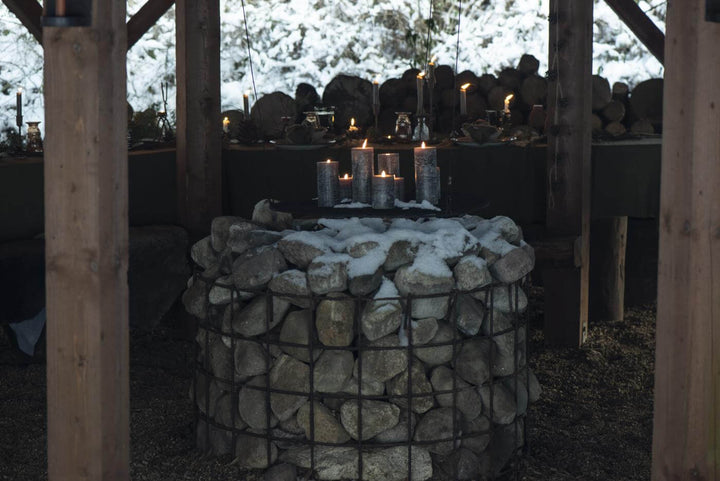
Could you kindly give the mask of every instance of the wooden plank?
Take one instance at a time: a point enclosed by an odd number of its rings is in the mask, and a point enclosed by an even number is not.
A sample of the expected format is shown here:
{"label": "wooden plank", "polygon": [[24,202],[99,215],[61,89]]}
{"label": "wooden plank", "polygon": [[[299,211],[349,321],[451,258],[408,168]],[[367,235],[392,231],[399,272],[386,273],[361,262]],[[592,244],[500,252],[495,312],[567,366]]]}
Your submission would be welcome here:
{"label": "wooden plank", "polygon": [[553,122],[548,134],[546,225],[549,238],[572,236],[578,239],[578,267],[569,267],[546,277],[551,285],[545,284],[545,335],[549,343],[578,346],[584,342],[587,331],[589,236],[591,177],[590,151],[591,147],[591,81],[593,0],[577,0],[570,2],[552,0],[550,4],[550,52],[549,56],[550,78],[548,89],[548,116]]}
{"label": "wooden plank", "polygon": [[132,48],[135,44],[169,9],[175,2],[172,0],[148,0],[130,19],[127,23],[127,49]]}
{"label": "wooden plank", "polygon": [[610,7],[644,45],[657,60],[662,64],[664,64],[665,35],[643,11],[637,3],[633,0],[605,0]]}
{"label": "wooden plank", "polygon": [[683,480],[720,480],[720,292],[720,136],[720,48],[720,24],[705,22],[705,0],[687,0],[668,3],[664,104],[665,120],[663,136],[657,318],[652,479],[658,481]]}
{"label": "wooden plank", "polygon": [[35,38],[38,42],[42,44],[42,32],[41,17],[43,10],[41,4],[34,0],[2,0],[6,6],[21,22]]}
{"label": "wooden plank", "polygon": [[129,481],[128,289],[127,284],[128,252],[126,106],[126,33],[124,0],[93,2],[93,26],[80,28],[45,27],[43,36],[45,49],[44,82],[46,117],[45,156],[45,207],[47,318],[48,477],[49,481],[74,480]]}
{"label": "wooden plank", "polygon": [[177,0],[176,8],[177,133],[178,214],[182,224],[189,230],[192,239],[205,235],[209,232],[211,220],[222,213],[221,182],[221,150],[222,128],[220,114],[220,66],[219,47],[220,37],[219,4],[216,0]]}
{"label": "wooden plank", "polygon": [[625,265],[628,219],[627,217],[609,217],[592,220],[591,226],[590,283],[589,319],[593,321],[598,320],[624,320]]}

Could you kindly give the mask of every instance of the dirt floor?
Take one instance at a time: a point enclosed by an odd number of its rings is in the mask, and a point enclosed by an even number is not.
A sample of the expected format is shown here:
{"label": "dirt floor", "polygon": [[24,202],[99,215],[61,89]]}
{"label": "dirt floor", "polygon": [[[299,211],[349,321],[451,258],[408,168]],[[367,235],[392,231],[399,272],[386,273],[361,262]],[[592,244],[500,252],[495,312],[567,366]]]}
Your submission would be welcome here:
{"label": "dirt floor", "polygon": [[[623,322],[602,322],[591,324],[588,343],[581,349],[554,349],[545,345],[542,333],[542,311],[536,308],[531,322],[530,361],[543,387],[542,399],[531,408],[528,425],[529,451],[522,479],[530,481],[601,480],[650,480],[655,314],[654,306],[629,310]],[[261,480],[259,473],[243,471],[226,459],[207,459],[194,449],[192,405],[188,396],[192,363],[193,345],[177,329],[164,327],[151,332],[132,332],[131,337],[131,472],[133,481]],[[33,361],[12,350],[8,338],[0,331],[0,480],[26,481],[47,479],[45,383],[45,367],[41,359]]]}

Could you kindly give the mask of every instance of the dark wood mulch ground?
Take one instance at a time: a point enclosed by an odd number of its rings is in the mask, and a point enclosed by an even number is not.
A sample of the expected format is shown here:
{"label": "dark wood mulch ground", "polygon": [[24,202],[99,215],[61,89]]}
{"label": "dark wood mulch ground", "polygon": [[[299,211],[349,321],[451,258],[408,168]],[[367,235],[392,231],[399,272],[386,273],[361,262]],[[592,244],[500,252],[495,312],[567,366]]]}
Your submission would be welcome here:
{"label": "dark wood mulch ground", "polygon": [[[625,321],[591,323],[589,341],[582,349],[558,349],[545,346],[541,329],[543,312],[536,309],[531,322],[530,360],[543,387],[542,399],[531,408],[528,426],[529,452],[522,478],[529,481],[603,480],[610,481],[650,479],[655,318],[654,306],[628,311]],[[132,479],[141,481],[212,480],[260,480],[258,473],[242,471],[227,459],[207,459],[194,449],[192,405],[188,393],[192,364],[193,344],[176,330],[165,327],[152,332],[133,332],[131,336],[131,381]],[[29,362],[10,347],[9,341],[0,329],[0,480],[47,480],[45,382],[45,366],[41,361]]]}

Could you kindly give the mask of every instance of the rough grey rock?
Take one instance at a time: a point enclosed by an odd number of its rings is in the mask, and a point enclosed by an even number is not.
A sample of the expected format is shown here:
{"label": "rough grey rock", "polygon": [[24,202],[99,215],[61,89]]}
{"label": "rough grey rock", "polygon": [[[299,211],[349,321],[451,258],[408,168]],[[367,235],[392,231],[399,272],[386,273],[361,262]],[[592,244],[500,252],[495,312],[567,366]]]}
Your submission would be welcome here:
{"label": "rough grey rock", "polygon": [[230,234],[227,243],[227,245],[233,253],[238,254],[244,253],[250,249],[258,247],[271,245],[282,239],[282,234],[274,231],[258,229],[250,230],[241,229],[236,225],[230,226]]}
{"label": "rough grey rock", "polygon": [[391,272],[397,270],[399,267],[411,264],[414,260],[417,253],[417,247],[412,245],[412,243],[406,240],[396,240],[390,247],[383,267],[385,271]]}
{"label": "rough grey rock", "polygon": [[379,246],[379,242],[372,240],[354,243],[347,248],[347,251],[350,256],[354,258],[360,258],[364,256],[371,251]]}
{"label": "rough grey rock", "polygon": [[351,294],[361,297],[366,296],[376,290],[382,282],[384,271],[381,269],[377,269],[373,274],[365,275],[361,275],[353,277],[349,277],[348,288]]}
{"label": "rough grey rock", "polygon": [[489,220],[492,225],[493,230],[499,232],[504,240],[514,245],[518,245],[522,239],[522,230],[515,223],[512,219],[504,216],[497,216]]}
{"label": "rough grey rock", "polygon": [[423,318],[425,319],[411,320],[412,340],[413,345],[424,345],[430,342],[436,334],[439,328],[437,320],[434,318]]}
{"label": "rough grey rock", "polygon": [[233,426],[237,429],[245,429],[247,425],[238,414],[234,414],[234,423],[233,420],[233,415],[232,411],[233,407],[232,398],[229,393],[226,393],[221,396],[218,399],[215,406],[214,413],[211,413],[211,417],[218,423],[228,427]]}
{"label": "rough grey rock", "polygon": [[250,258],[239,258],[235,260],[232,267],[234,285],[240,290],[246,290],[259,289],[265,287],[276,274],[287,269],[287,265],[283,256],[277,249],[273,248],[263,250]]}
{"label": "rough grey rock", "polygon": [[354,362],[354,358],[352,352],[348,351],[334,350],[326,350],[320,356],[314,364],[314,387],[316,391],[321,392],[333,393],[341,391],[351,378]]}
{"label": "rough grey rock", "polygon": [[[238,411],[241,419],[253,429],[263,430],[268,428],[268,421],[266,407],[266,376],[258,376],[253,378],[243,385],[238,394]],[[269,420],[270,424],[270,428],[274,427],[279,423],[277,418],[271,411]],[[263,389],[255,389],[249,386],[259,387]]]}
{"label": "rough grey rock", "polygon": [[251,377],[266,373],[271,362],[268,355],[267,360],[265,350],[260,343],[248,340],[235,339],[234,348],[235,372],[236,376],[241,378],[246,377]]}
{"label": "rough grey rock", "polygon": [[191,248],[191,259],[199,266],[205,270],[217,265],[218,261],[217,253],[213,250],[210,236],[207,236],[195,243]]}
{"label": "rough grey rock", "polygon": [[[301,344],[309,347],[300,347],[281,345],[281,350],[297,359],[306,363],[310,363],[310,338],[312,331],[312,311],[308,309],[297,311],[293,311],[287,314],[281,328],[279,338],[281,342]],[[320,354],[319,343],[315,342],[313,348],[313,359],[317,359]]]}
{"label": "rough grey rock", "polygon": [[327,407],[318,402],[314,403],[313,421],[314,429],[311,434],[310,408],[311,404],[309,402],[300,407],[297,413],[297,422],[304,430],[306,438],[320,442],[339,444],[344,443],[350,440],[350,436],[346,431],[338,420]]}
{"label": "rough grey rock", "polygon": [[[408,363],[407,350],[401,345],[397,335],[392,334],[366,344],[369,347],[397,347],[397,349],[375,350],[364,350],[360,356],[362,360],[362,378],[363,382],[385,382],[400,373],[408,367]],[[353,375],[358,378],[359,360],[356,360]]]}
{"label": "rough grey rock", "polygon": [[218,279],[212,286],[207,296],[211,305],[224,305],[229,304],[232,300],[233,295],[232,292],[232,276],[223,276]]}
{"label": "rough grey rock", "polygon": [[210,370],[215,377],[231,382],[233,379],[233,356],[231,351],[223,342],[221,336],[213,332],[208,332],[209,354],[208,359]]}
{"label": "rough grey rock", "polygon": [[[454,278],[448,269],[448,276],[440,276],[430,275],[408,266],[403,266],[397,270],[394,280],[398,290],[403,296],[410,295],[430,295],[450,292],[455,284]],[[449,298],[446,296],[437,297],[413,299],[412,304],[411,314],[413,318],[425,318],[429,317],[442,318],[446,316]]]}
{"label": "rough grey rock", "polygon": [[298,424],[297,420],[297,416],[293,416],[288,419],[279,423],[279,426],[284,432],[295,435],[304,435],[304,429]]}
{"label": "rough grey rock", "polygon": [[213,219],[211,225],[211,247],[217,252],[221,252],[225,250],[230,233],[230,226],[237,226],[241,229],[249,230],[258,229],[257,225],[252,223],[241,217],[231,216],[220,216]]}
{"label": "rough grey rock", "polygon": [[[458,436],[462,434],[459,417],[456,417],[455,426],[453,426],[453,409],[440,407],[429,411],[422,416],[417,425],[414,436],[414,440],[418,442],[424,442],[451,438],[454,436],[453,429],[455,429]],[[451,440],[447,440],[428,445],[426,446],[428,450],[433,453],[446,455],[453,451],[455,443]]]}
{"label": "rough grey rock", "polygon": [[[384,382],[372,381],[368,381],[364,375],[363,380],[362,393],[363,395],[372,396],[382,395],[385,390],[385,386]],[[355,395],[358,395],[358,381],[357,377],[351,377],[342,388],[342,392]]]}
{"label": "rough grey rock", "polygon": [[509,284],[518,281],[531,272],[534,266],[534,262],[525,250],[521,248],[515,248],[494,262],[489,268],[491,273],[495,279],[502,283]]}
{"label": "rough grey rock", "polygon": [[292,228],[293,222],[292,214],[273,210],[268,199],[263,199],[254,206],[252,217],[252,222],[259,224],[273,230],[280,231]]}
{"label": "rough grey rock", "polygon": [[228,454],[232,452],[232,432],[228,430],[222,429],[211,425],[207,425],[205,422],[198,421],[198,446],[216,456],[220,456]]}
{"label": "rough grey rock", "polygon": [[490,421],[485,415],[481,415],[472,420],[463,420],[462,425],[462,429],[465,436],[462,442],[462,446],[472,451],[477,454],[481,454],[487,447],[491,438],[490,431]]}
{"label": "rough grey rock", "polygon": [[267,320],[267,300],[266,296],[260,296],[253,299],[248,305],[241,309],[239,309],[231,304],[226,309],[224,315],[227,319],[223,320],[224,324],[230,322],[232,326],[233,332],[247,337],[256,336],[265,333],[269,328],[272,329],[282,321],[289,308],[289,303],[281,298],[273,297],[273,306],[272,319]]}
{"label": "rough grey rock", "polygon": [[347,273],[347,262],[345,257],[339,255],[331,258],[325,257],[320,260],[314,259],[307,268],[308,285],[312,292],[316,294],[326,294],[332,292],[341,292],[347,289],[348,280]]}
{"label": "rough grey rock", "polygon": [[[271,433],[276,439],[274,440],[279,450],[289,449],[289,448],[297,445],[305,440],[304,430],[300,427],[300,433],[298,434],[293,433],[283,430],[279,428],[276,428],[271,431]],[[289,419],[296,420],[297,416],[293,416]]]}
{"label": "rough grey rock", "polygon": [[297,239],[292,239],[284,238],[278,242],[277,246],[287,261],[301,269],[305,269],[309,266],[313,259],[325,253],[324,251],[312,245]]}
{"label": "rough grey rock", "polygon": [[522,418],[519,418],[511,424],[499,427],[494,431],[493,440],[486,451],[481,456],[481,474],[497,476],[506,466],[518,449],[523,446],[524,442],[523,434],[524,430],[524,422]]}
{"label": "rough grey rock", "polygon": [[541,392],[541,388],[532,370],[525,368],[520,371],[517,375],[513,375],[501,378],[503,384],[514,397],[517,405],[517,414],[520,415],[526,412],[529,402],[535,402],[539,399]]}
{"label": "rough grey rock", "polygon": [[486,382],[490,376],[489,357],[490,355],[491,341],[486,338],[465,340],[455,362],[455,370],[460,377],[471,384],[480,385]]}
{"label": "rough grey rock", "polygon": [[[433,387],[426,376],[424,365],[415,358],[412,363],[411,373],[412,393],[416,394],[433,393]],[[386,382],[386,388],[389,395],[408,395],[408,371],[405,370]],[[434,404],[434,396],[430,395],[429,396],[413,397],[411,401],[411,410],[416,413],[420,414],[424,413],[433,408]],[[390,401],[402,408],[408,409],[408,398],[394,398]]]}
{"label": "rough grey rock", "polygon": [[516,370],[516,366],[521,369],[525,364],[524,351],[521,347],[525,342],[525,327],[519,327],[517,332],[513,331],[500,335],[493,336],[493,341],[497,347],[495,350],[495,355],[492,361],[492,373],[496,376],[507,376],[513,374]]}
{"label": "rough grey rock", "polygon": [[238,434],[235,455],[237,464],[242,467],[258,469],[265,469],[274,463],[277,459],[278,452],[276,444],[273,442],[270,443],[270,459],[268,459],[267,446],[267,440],[263,438],[249,435]]}
{"label": "rough grey rock", "polygon": [[[528,305],[528,300],[527,296],[521,287],[515,284],[509,286],[501,285],[492,287],[492,304],[494,309],[503,313],[524,313]],[[480,300],[485,303],[484,295]]]}
{"label": "rough grey rock", "polygon": [[[309,367],[305,364],[297,360],[290,356],[283,354],[276,361],[270,373],[270,386],[274,389],[298,392],[303,393],[309,393],[310,388],[309,384]],[[294,415],[301,405],[306,402],[308,396],[287,394],[272,393],[270,397],[270,402],[273,413],[282,421],[287,419]]]}
{"label": "rough grey rock", "polygon": [[442,461],[440,468],[447,473],[447,475],[459,481],[470,481],[479,479],[480,469],[481,469],[480,460],[476,454],[468,449],[461,448],[454,451]]}
{"label": "rough grey rock", "polygon": [[[427,347],[418,348],[414,349],[414,354],[427,365],[433,366],[449,362],[453,356],[453,348],[452,344],[442,345],[433,347],[433,345],[446,342],[450,342],[457,333],[451,326],[444,322],[437,322],[438,326],[436,333],[431,340],[427,343]],[[461,345],[459,342],[456,349],[460,349]]]}
{"label": "rough grey rock", "polygon": [[[492,389],[492,421],[497,424],[509,424],[514,420],[517,413],[517,404],[514,395],[505,387],[503,383],[494,383]],[[478,392],[481,397],[487,413],[489,413],[491,406],[490,402],[491,398],[490,394],[491,392],[490,385],[486,384],[478,388]]]}
{"label": "rough grey rock", "polygon": [[282,463],[270,467],[265,473],[263,477],[264,481],[297,481],[297,469],[294,465],[287,463]]}
{"label": "rough grey rock", "polygon": [[454,403],[457,408],[463,413],[463,419],[468,420],[473,420],[481,414],[483,406],[481,399],[475,388],[463,380],[459,376],[454,381],[453,376],[453,370],[445,366],[438,366],[432,371],[430,380],[434,391],[457,390],[456,399],[454,402],[452,393],[440,394],[436,396],[438,404],[443,407],[453,407]]}
{"label": "rough grey rock", "polygon": [[207,314],[207,294],[208,286],[204,281],[198,278],[195,278],[192,284],[182,295],[182,302],[187,312],[199,319],[205,319]]}
{"label": "rough grey rock", "polygon": [[326,299],[320,302],[316,311],[316,327],[319,339],[322,344],[329,346],[347,346],[351,344],[355,334],[354,329],[354,318],[355,304],[352,299],[340,294],[329,294],[330,299]]}
{"label": "rough grey rock", "polygon": [[[380,443],[392,443],[405,442],[413,438],[415,427],[417,423],[417,415],[406,409],[401,409],[398,423],[394,427],[376,435],[373,441]],[[409,416],[410,425],[408,429],[408,417]]]}
{"label": "rough grey rock", "polygon": [[[406,481],[408,477],[407,467],[408,463],[408,449],[402,446],[363,451],[363,479],[367,481]],[[358,467],[358,450],[354,447],[336,447],[320,446],[315,448],[315,468],[318,479],[335,481],[359,478]],[[432,460],[427,450],[420,447],[411,447],[412,460],[411,477],[413,481],[425,481],[433,477]],[[302,468],[309,469],[311,464],[311,453],[309,447],[296,447],[286,450],[281,456],[282,460],[296,465]]]}
{"label": "rough grey rock", "polygon": [[397,331],[402,321],[403,315],[402,308],[399,301],[395,300],[382,300],[369,302],[366,306],[361,317],[361,325],[363,334],[371,341],[377,340],[382,337]]}
{"label": "rough grey rock", "polygon": [[366,400],[362,400],[362,433],[360,433],[359,427],[358,416],[359,412],[357,399],[344,402],[340,409],[340,419],[344,428],[354,440],[358,440],[362,434],[362,440],[367,440],[372,438],[378,434],[395,426],[399,420],[400,409],[396,405],[380,401]]}
{"label": "rough grey rock", "polygon": [[[483,259],[477,256],[465,256],[458,261],[453,270],[457,288],[462,291],[469,291],[481,288],[492,283],[492,276],[487,266],[487,262]],[[477,296],[483,292],[478,291]]]}
{"label": "rough grey rock", "polygon": [[292,304],[305,309],[312,307],[311,292],[308,285],[306,273],[300,270],[292,269],[278,274],[269,282],[268,287],[272,292],[283,294],[288,294],[288,296],[283,298]]}
{"label": "rough grey rock", "polygon": [[456,305],[455,312],[457,329],[469,336],[475,336],[480,330],[483,320],[485,314],[485,310],[479,302],[469,295],[465,294],[459,294],[456,299]]}

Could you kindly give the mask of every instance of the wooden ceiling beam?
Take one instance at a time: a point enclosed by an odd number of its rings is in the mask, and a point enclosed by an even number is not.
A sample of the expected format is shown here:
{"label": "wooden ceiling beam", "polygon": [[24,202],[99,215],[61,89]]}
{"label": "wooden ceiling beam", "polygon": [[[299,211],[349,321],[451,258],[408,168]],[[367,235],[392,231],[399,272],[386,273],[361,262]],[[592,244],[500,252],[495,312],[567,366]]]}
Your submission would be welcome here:
{"label": "wooden ceiling beam", "polygon": [[36,39],[42,45],[42,32],[41,19],[43,8],[36,0],[2,0],[6,6],[20,21]]}
{"label": "wooden ceiling beam", "polygon": [[665,35],[645,13],[634,0],[604,0],[611,8],[645,46],[658,60],[662,64],[664,64],[664,55]]}
{"label": "wooden ceiling beam", "polygon": [[148,0],[131,18],[127,24],[127,49],[129,50],[169,9],[175,2],[172,0]]}

